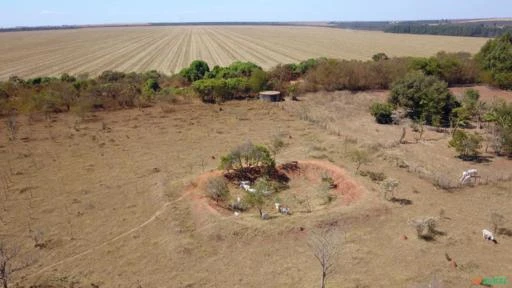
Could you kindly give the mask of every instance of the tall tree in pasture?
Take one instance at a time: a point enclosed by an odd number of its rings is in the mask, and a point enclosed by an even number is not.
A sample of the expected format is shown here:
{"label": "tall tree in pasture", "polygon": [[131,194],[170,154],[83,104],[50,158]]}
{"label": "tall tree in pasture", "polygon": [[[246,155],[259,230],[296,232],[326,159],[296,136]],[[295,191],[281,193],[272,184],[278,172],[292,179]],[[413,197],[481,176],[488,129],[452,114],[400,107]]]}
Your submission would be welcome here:
{"label": "tall tree in pasture", "polygon": [[330,230],[323,230],[323,231],[314,233],[310,236],[308,241],[308,245],[312,251],[314,256],[317,260],[321,267],[321,277],[320,288],[326,288],[326,281],[330,275],[332,275],[335,271],[335,262],[340,252],[340,248],[338,245],[339,240],[336,231]]}

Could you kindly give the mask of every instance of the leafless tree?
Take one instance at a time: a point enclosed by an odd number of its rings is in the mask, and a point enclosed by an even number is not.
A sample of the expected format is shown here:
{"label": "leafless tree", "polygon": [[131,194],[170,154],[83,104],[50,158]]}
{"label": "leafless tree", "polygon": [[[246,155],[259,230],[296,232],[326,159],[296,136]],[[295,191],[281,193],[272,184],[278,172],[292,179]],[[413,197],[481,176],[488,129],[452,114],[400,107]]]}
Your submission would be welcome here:
{"label": "leafless tree", "polygon": [[18,125],[16,113],[15,111],[14,111],[9,114],[10,115],[6,118],[5,122],[7,130],[8,136],[9,141],[15,141],[16,139],[18,129]]}
{"label": "leafless tree", "polygon": [[19,248],[14,246],[12,247],[8,246],[4,242],[0,241],[0,284],[2,288],[9,288],[9,282],[13,274],[28,267],[31,264],[28,261],[22,262],[17,259],[19,255]]}
{"label": "leafless tree", "polygon": [[339,255],[340,250],[339,243],[336,231],[328,229],[320,232],[314,233],[309,238],[308,244],[312,251],[314,256],[318,261],[321,267],[322,271],[321,284],[321,288],[325,288],[326,280],[335,270],[334,264],[337,256]]}

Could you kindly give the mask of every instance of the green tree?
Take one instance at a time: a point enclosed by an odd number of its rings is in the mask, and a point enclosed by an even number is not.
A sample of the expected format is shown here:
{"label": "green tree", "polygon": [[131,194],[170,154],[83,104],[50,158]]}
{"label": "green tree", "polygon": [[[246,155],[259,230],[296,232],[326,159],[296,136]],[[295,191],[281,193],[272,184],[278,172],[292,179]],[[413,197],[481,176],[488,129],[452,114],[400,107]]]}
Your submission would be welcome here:
{"label": "green tree", "polygon": [[266,89],[268,80],[267,73],[261,69],[257,69],[252,72],[251,76],[248,81],[248,85],[250,88],[252,92],[257,93],[261,91]]}
{"label": "green tree", "polygon": [[460,158],[464,160],[469,160],[477,158],[480,153],[479,150],[482,146],[481,144],[483,139],[480,135],[476,134],[467,133],[461,130],[458,130],[453,134],[452,139],[449,143],[450,146],[456,149],[456,151],[460,154]]}
{"label": "green tree", "polygon": [[446,82],[444,82],[433,76],[427,76],[420,72],[411,72],[404,77],[393,84],[390,97],[388,100],[392,105],[404,107],[408,110],[408,116],[414,120],[418,120],[423,117],[428,125],[432,124],[432,120],[439,116],[442,125],[447,126],[450,122],[452,110],[460,105],[456,100],[449,90]]}
{"label": "green tree", "polygon": [[238,170],[243,169],[246,167],[258,167],[263,166],[269,171],[275,168],[275,160],[272,158],[271,153],[265,146],[261,145],[255,145],[249,141],[236,147],[228,154],[222,157],[221,158],[221,169],[230,170]]}
{"label": "green tree", "polygon": [[185,78],[190,82],[195,82],[195,81],[203,79],[208,72],[210,72],[210,69],[208,65],[205,61],[200,60],[196,60],[192,62],[188,68],[185,68],[180,71],[180,75]]}
{"label": "green tree", "polygon": [[248,192],[245,197],[245,202],[249,205],[257,209],[259,213],[260,218],[263,218],[263,207],[265,206],[266,200],[265,196],[262,190],[254,189],[257,191],[253,192]]}
{"label": "green tree", "polygon": [[498,38],[490,40],[482,47],[479,53],[475,56],[481,67],[486,73],[484,76],[485,80],[499,87],[507,89],[512,89],[512,34],[507,33]]}

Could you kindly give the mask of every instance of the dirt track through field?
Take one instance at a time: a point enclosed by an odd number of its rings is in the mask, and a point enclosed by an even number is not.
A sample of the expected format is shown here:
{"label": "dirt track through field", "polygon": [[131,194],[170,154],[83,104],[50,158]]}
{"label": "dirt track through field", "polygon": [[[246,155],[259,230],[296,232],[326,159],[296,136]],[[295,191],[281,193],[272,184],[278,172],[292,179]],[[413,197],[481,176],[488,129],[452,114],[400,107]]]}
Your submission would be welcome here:
{"label": "dirt track through field", "polygon": [[175,200],[166,203],[159,209],[148,219],[139,225],[117,236],[84,251],[54,263],[39,270],[31,275],[27,275],[27,278],[31,278],[36,276],[55,267],[76,259],[91,253],[108,245],[141,229],[153,222],[162,214],[163,214],[170,205],[177,203],[183,200],[196,190],[192,187],[188,187],[180,197]]}
{"label": "dirt track through field", "polygon": [[201,59],[206,61],[211,65],[228,65],[237,60],[254,62],[266,69],[270,68],[278,64],[295,62],[317,57],[330,57],[347,59],[368,60],[376,53],[383,52],[390,56],[430,56],[441,50],[449,52],[466,51],[475,54],[488,39],[456,37],[395,34],[314,27],[254,26],[183,26],[181,27],[151,27],[105,28],[52,31],[0,33],[0,80],[6,79],[10,76],[30,77],[51,75],[57,76],[64,72],[72,74],[87,73],[96,75],[106,70],[118,70],[126,72],[156,70],[166,73],[174,73],[187,66],[192,60]]}

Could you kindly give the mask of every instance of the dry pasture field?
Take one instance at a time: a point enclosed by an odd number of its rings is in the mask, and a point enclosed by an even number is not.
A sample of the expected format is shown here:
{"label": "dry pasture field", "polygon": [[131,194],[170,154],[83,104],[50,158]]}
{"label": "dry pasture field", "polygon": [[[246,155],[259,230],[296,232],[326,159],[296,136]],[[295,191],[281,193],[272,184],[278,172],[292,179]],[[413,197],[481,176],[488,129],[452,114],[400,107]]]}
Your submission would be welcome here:
{"label": "dry pasture field", "polygon": [[[342,252],[335,260],[336,272],[328,279],[328,287],[426,287],[433,278],[443,282],[445,287],[470,287],[473,277],[507,276],[512,281],[512,217],[510,206],[512,199],[512,161],[501,158],[491,158],[489,163],[471,163],[458,160],[455,152],[447,147],[448,135],[427,130],[425,140],[415,143],[412,131],[407,136],[410,144],[392,145],[400,137],[401,127],[377,125],[366,108],[373,101],[382,101],[382,93],[362,93],[336,92],[304,95],[299,102],[288,101],[277,104],[243,101],[226,103],[221,106],[196,103],[177,105],[169,109],[152,108],[101,113],[76,127],[73,114],[60,114],[50,123],[43,121],[30,124],[24,119],[20,119],[19,141],[13,143],[6,140],[3,120],[0,141],[1,182],[0,237],[6,243],[19,245],[22,252],[17,260],[34,259],[32,265],[14,275],[13,283],[54,285],[46,287],[81,287],[316,287],[319,283],[321,270],[306,242],[313,231],[329,227],[338,231],[337,245]],[[292,216],[277,215],[269,221],[260,221],[254,209],[237,217],[204,197],[204,183],[211,175],[216,175],[220,157],[236,145],[249,139],[256,143],[267,143],[276,135],[282,135],[286,147],[277,156],[277,163],[306,160],[332,171],[363,187],[357,201],[347,202],[342,193],[330,204],[319,205],[311,214],[296,206]],[[379,184],[355,173],[355,166],[348,155],[355,148],[369,150],[371,162],[362,166],[362,170],[379,172],[400,181],[395,197],[411,200],[411,205],[401,205],[383,200]],[[433,185],[438,175],[456,183],[463,169],[478,168],[483,185],[446,192]],[[430,242],[417,239],[415,230],[408,225],[408,220],[428,216],[439,217],[437,229],[443,233]],[[482,240],[481,229],[490,227],[489,219],[492,212],[500,213],[507,219],[502,226],[504,234],[498,236],[498,244]],[[314,193],[315,179],[291,184],[291,192]],[[46,246],[40,249],[33,246],[37,237]],[[446,260],[445,253],[456,262],[456,267]]]}
{"label": "dry pasture field", "polygon": [[280,63],[294,63],[314,57],[327,57],[347,59],[368,60],[376,53],[383,52],[390,56],[430,56],[442,50],[449,52],[465,51],[475,54],[488,39],[480,38],[395,34],[389,34],[381,32],[359,31],[317,27],[247,26],[183,26],[175,27],[98,28],[71,30],[28,32],[0,33],[0,81],[14,75],[21,77],[49,76],[57,76],[65,72],[71,74],[88,73],[96,75],[106,70],[118,70],[123,72],[157,70],[168,74],[176,72],[189,65],[191,61],[198,59],[206,60],[210,65],[228,65],[237,60],[254,62],[266,70]]}

